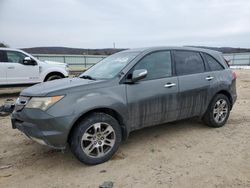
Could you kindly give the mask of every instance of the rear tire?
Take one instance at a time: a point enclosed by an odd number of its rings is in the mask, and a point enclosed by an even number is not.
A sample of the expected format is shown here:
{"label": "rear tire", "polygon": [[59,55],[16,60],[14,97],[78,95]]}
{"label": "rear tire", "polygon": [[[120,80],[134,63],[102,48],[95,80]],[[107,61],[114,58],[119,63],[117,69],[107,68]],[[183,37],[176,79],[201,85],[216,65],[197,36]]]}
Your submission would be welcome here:
{"label": "rear tire", "polygon": [[222,94],[217,94],[212,100],[209,105],[207,110],[202,119],[205,124],[210,127],[217,128],[224,126],[227,121],[230,114],[230,105],[231,105],[229,100],[228,97]]}
{"label": "rear tire", "polygon": [[70,139],[70,147],[72,152],[76,157],[80,161],[86,164],[91,165],[99,164],[104,162],[110,159],[115,153],[117,151],[122,139],[121,128],[117,120],[111,116],[107,114],[103,113],[93,113],[87,117],[74,128],[73,133]]}

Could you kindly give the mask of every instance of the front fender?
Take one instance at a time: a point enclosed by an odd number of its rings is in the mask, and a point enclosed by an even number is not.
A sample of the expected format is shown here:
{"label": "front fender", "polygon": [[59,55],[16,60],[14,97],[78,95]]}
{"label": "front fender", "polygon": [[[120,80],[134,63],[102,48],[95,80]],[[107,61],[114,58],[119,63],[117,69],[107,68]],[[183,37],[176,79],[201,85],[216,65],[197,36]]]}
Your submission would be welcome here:
{"label": "front fender", "polygon": [[76,119],[76,120],[81,117],[88,112],[98,109],[109,109],[114,111],[120,115],[125,124],[128,116],[126,105],[125,89],[124,88],[124,93],[116,94],[117,93],[107,91],[107,93],[106,94],[95,92],[97,93],[90,93],[78,99],[74,108],[74,114],[77,114]]}
{"label": "front fender", "polygon": [[41,75],[41,79],[44,80],[45,80],[46,76],[51,73],[56,72],[58,72],[64,75],[64,77],[68,77],[69,75],[69,74],[64,68],[58,67],[50,67],[52,68],[48,68],[43,71],[42,71]]}
{"label": "front fender", "polygon": [[79,92],[73,92],[67,95],[58,103],[48,110],[48,113],[55,117],[62,116],[72,116],[72,122],[67,126],[70,131],[72,127],[76,123],[78,119],[84,117],[84,114],[94,110],[104,109],[108,109],[114,111],[119,114],[123,121],[125,127],[128,132],[130,130],[127,123],[128,117],[127,104],[126,100],[125,85],[115,85],[115,86],[103,88],[98,88],[93,91],[89,90],[90,91]]}

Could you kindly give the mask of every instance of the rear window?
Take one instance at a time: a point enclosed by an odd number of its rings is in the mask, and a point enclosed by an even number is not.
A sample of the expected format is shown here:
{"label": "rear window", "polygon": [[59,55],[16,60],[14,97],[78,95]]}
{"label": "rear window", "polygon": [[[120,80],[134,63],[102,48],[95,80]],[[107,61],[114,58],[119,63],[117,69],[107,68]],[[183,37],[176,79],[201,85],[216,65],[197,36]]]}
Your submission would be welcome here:
{"label": "rear window", "polygon": [[223,70],[223,68],[221,64],[215,59],[211,56],[207,54],[204,54],[204,58],[205,57],[209,67],[211,71],[214,71]]}
{"label": "rear window", "polygon": [[175,51],[174,54],[176,70],[176,74],[179,75],[183,75],[192,74],[201,73],[205,71],[205,68],[203,60],[199,52],[187,51]]}

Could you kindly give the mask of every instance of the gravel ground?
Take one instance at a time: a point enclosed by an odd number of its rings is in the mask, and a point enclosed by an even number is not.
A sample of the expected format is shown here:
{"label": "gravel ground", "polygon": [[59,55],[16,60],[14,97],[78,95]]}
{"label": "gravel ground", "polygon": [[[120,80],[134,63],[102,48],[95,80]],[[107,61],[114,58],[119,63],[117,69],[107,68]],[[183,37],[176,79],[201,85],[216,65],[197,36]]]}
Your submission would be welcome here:
{"label": "gravel ground", "polygon": [[[0,187],[93,187],[97,187],[105,181],[110,181],[114,182],[114,187],[146,187],[150,188],[155,187],[195,187],[199,188],[204,187],[250,187],[250,78],[250,70],[237,70],[238,79],[237,83],[238,95],[238,99],[232,111],[228,122],[224,127],[216,129],[206,127],[198,120],[186,120],[153,127],[134,132],[130,136],[127,142],[122,144],[117,154],[109,162],[95,166],[87,166],[77,161],[68,149],[63,152],[51,149],[40,145],[30,140],[20,132],[11,128],[10,120],[9,116],[5,117],[0,117]],[[7,98],[0,98],[0,105]],[[16,98],[10,95],[8,97]]]}

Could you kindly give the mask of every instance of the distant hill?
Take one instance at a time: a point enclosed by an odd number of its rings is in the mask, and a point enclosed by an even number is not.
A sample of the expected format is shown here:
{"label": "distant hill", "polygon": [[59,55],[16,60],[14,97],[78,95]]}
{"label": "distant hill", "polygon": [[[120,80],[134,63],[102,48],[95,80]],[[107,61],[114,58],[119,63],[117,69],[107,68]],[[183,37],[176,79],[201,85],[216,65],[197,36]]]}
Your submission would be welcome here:
{"label": "distant hill", "polygon": [[[123,49],[115,49],[111,48],[99,49],[83,49],[77,48],[59,47],[36,47],[32,48],[27,48],[21,49],[29,53],[34,54],[63,54],[82,55],[110,55],[117,52],[124,50],[126,50],[125,48]],[[221,47],[216,47],[196,46],[189,46],[192,47],[196,47],[209,49],[219,51],[223,53],[237,53],[250,52],[250,49],[246,48],[241,48]]]}
{"label": "distant hill", "polygon": [[77,48],[59,47],[35,47],[33,48],[25,48],[21,49],[29,53],[34,54],[64,54],[81,55],[110,55],[112,54],[126,49],[114,49],[110,48],[102,49],[83,49]]}

